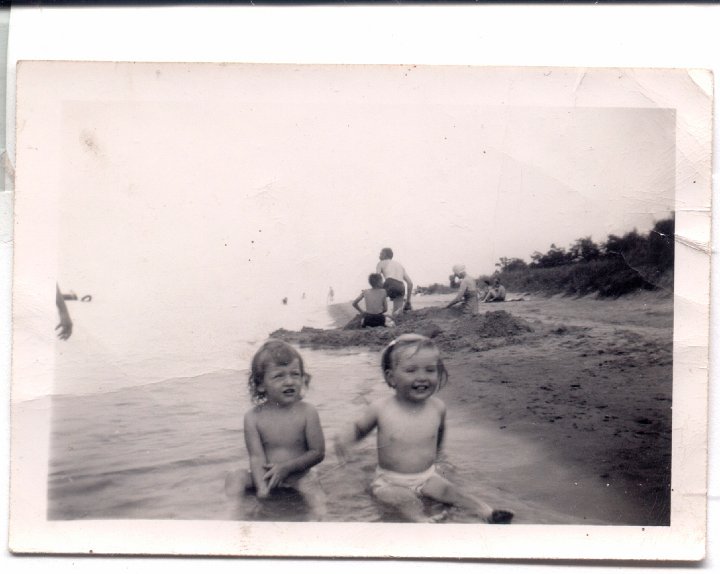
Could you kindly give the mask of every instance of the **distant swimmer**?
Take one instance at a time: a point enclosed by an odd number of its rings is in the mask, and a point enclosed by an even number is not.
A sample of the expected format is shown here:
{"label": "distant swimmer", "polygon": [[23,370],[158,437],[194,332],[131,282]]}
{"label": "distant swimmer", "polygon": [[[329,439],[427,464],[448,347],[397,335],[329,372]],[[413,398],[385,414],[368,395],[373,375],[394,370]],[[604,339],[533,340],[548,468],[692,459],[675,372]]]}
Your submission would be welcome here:
{"label": "distant swimmer", "polygon": [[332,287],[332,285],[329,289],[328,295],[327,298],[327,303],[329,304],[333,303],[334,299],[334,291]]}
{"label": "distant swimmer", "polygon": [[283,305],[287,305],[288,301],[288,298],[286,297],[285,296],[282,300]]}

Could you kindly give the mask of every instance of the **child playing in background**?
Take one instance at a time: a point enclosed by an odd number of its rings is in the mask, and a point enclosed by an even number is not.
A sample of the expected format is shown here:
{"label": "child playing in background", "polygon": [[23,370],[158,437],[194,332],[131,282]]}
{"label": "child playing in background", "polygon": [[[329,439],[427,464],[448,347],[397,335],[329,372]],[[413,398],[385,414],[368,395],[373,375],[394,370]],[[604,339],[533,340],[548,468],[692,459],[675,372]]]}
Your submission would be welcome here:
{"label": "child playing in background", "polygon": [[[383,276],[377,273],[369,274],[368,282],[372,288],[364,290],[361,293],[352,303],[353,307],[358,310],[362,317],[361,322],[361,327],[371,327],[386,326],[387,298],[387,294],[383,286]],[[358,305],[362,299],[365,303],[365,311]]]}
{"label": "child playing in background", "polygon": [[389,344],[382,353],[381,363],[386,382],[394,391],[394,396],[372,403],[346,432],[337,437],[336,448],[339,458],[345,461],[348,446],[360,440],[377,427],[377,441],[378,465],[372,485],[372,492],[379,500],[395,508],[408,520],[415,522],[436,522],[445,518],[445,513],[429,516],[425,515],[421,496],[467,509],[488,523],[509,523],[514,515],[510,511],[494,510],[487,504],[465,493],[438,473],[435,464],[443,444],[446,409],[444,403],[434,395],[447,381],[448,375],[436,346],[429,338],[414,334],[407,334],[399,337]]}
{"label": "child playing in background", "polygon": [[505,301],[506,297],[506,291],[505,287],[501,284],[499,278],[496,277],[493,286],[489,289],[487,293],[483,299],[483,303],[496,302],[501,302]]}
{"label": "child playing in background", "polygon": [[461,302],[461,308],[463,312],[475,315],[478,313],[478,304],[479,304],[477,283],[473,278],[466,274],[466,270],[464,265],[454,265],[453,270],[454,275],[461,279],[460,280],[457,296],[447,304],[447,309]]}
{"label": "child playing in background", "polygon": [[250,466],[250,470],[229,475],[225,482],[228,494],[254,489],[258,499],[267,498],[274,489],[279,487],[292,488],[303,494],[315,518],[321,518],[325,512],[325,497],[318,481],[310,470],[324,459],[325,446],[323,433],[317,410],[302,398],[311,378],[305,371],[302,357],[297,350],[283,341],[271,339],[261,346],[253,358],[248,384],[255,406],[244,415],[244,433]]}

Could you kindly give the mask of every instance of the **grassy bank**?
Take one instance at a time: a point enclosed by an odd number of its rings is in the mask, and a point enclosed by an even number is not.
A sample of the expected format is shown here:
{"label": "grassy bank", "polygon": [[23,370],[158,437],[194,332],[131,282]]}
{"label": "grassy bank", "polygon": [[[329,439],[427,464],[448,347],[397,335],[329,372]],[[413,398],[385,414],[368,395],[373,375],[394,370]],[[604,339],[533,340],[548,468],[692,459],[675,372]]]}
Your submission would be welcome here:
{"label": "grassy bank", "polygon": [[631,266],[620,257],[611,259],[604,259],[588,262],[576,263],[547,268],[527,268],[522,270],[506,271],[499,273],[500,281],[512,292],[528,292],[549,294],[586,295],[594,293],[602,297],[616,297],[640,290],[660,290],[673,292],[673,269],[661,270],[646,266]]}
{"label": "grassy bank", "polygon": [[568,249],[552,245],[546,253],[534,252],[530,265],[519,259],[501,258],[497,266],[500,280],[510,291],[574,295],[596,294],[602,297],[616,297],[640,290],[652,290],[673,291],[674,262],[674,217],[657,222],[652,230],[645,234],[640,234],[634,230],[622,236],[610,235],[605,242],[598,245],[589,237],[579,239]]}

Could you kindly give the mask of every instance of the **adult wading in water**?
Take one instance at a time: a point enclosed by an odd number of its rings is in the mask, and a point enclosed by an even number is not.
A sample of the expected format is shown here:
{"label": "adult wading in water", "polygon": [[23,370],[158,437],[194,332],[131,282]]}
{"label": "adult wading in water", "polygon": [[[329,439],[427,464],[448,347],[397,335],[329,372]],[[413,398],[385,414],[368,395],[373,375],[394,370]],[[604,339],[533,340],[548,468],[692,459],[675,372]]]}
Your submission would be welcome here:
{"label": "adult wading in water", "polygon": [[412,308],[410,302],[413,286],[412,281],[401,264],[393,259],[393,251],[389,248],[383,248],[380,253],[376,271],[383,276],[384,280],[383,286],[388,296],[391,300],[393,304],[392,315],[394,316]]}

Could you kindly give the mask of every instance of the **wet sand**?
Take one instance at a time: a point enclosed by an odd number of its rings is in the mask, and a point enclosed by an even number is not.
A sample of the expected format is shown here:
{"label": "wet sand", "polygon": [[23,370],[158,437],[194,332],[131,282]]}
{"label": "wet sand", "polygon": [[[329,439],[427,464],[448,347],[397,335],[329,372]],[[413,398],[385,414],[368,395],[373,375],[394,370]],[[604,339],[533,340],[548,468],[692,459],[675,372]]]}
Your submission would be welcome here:
{"label": "wet sand", "polygon": [[[642,293],[615,300],[557,297],[547,298],[527,297],[523,300],[481,306],[478,317],[469,317],[440,307],[447,297],[415,298],[416,311],[406,314],[393,329],[351,329],[280,331],[273,334],[298,344],[320,348],[365,347],[375,351],[401,332],[422,332],[435,339],[442,351],[451,377],[441,396],[460,420],[477,420],[484,428],[486,447],[494,448],[505,457],[501,477],[496,477],[507,491],[531,504],[548,504],[581,519],[587,514],[612,524],[665,525],[670,521],[670,493],[673,301],[668,294]],[[350,306],[337,305],[329,310],[340,325],[353,318]]]}

